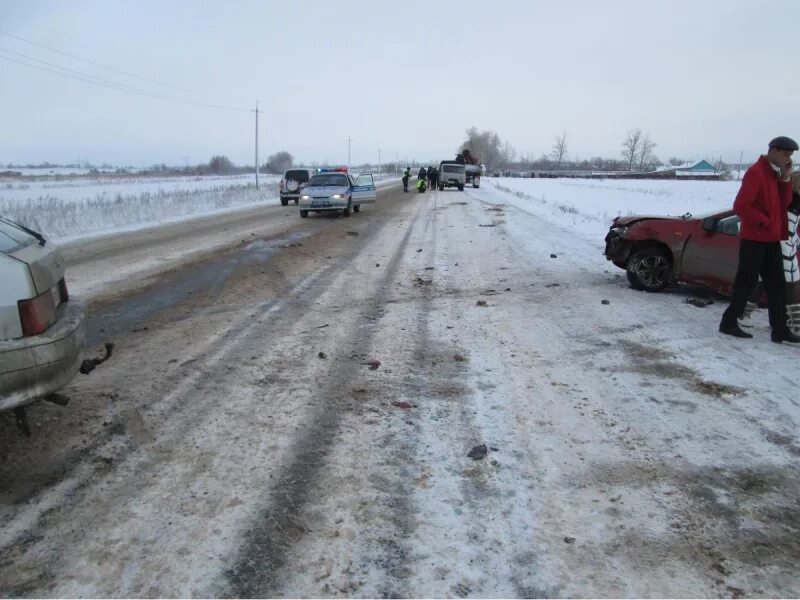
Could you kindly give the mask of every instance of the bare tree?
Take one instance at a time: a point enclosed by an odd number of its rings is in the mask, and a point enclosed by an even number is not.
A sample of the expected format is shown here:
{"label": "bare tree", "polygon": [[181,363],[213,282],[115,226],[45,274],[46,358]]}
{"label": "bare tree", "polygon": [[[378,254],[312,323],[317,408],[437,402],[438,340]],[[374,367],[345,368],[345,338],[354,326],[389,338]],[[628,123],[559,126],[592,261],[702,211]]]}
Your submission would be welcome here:
{"label": "bare tree", "polygon": [[652,151],[657,145],[650,137],[649,133],[644,135],[641,141],[641,147],[639,153],[640,160],[639,161],[639,170],[643,171],[644,165],[653,162],[655,158]]}
{"label": "bare tree", "polygon": [[683,164],[687,162],[687,161],[681,158],[675,157],[671,157],[667,163],[671,166],[678,166]]}
{"label": "bare tree", "polygon": [[281,151],[269,156],[263,168],[267,173],[279,174],[292,167],[293,163],[293,157],[289,152]]}
{"label": "bare tree", "polygon": [[628,166],[628,170],[631,171],[633,163],[639,154],[642,140],[642,132],[639,126],[629,131],[626,138],[622,144],[623,149],[621,153]]}
{"label": "bare tree", "polygon": [[567,147],[567,134],[565,130],[560,136],[557,136],[555,141],[551,155],[556,162],[557,168],[560,169],[562,161],[566,158],[568,152]]}
{"label": "bare tree", "polygon": [[475,158],[479,159],[480,163],[484,164],[490,169],[502,166],[513,159],[515,152],[508,142],[503,143],[498,134],[492,130],[479,131],[474,126],[466,131],[467,139],[459,148],[458,152],[468,149]]}

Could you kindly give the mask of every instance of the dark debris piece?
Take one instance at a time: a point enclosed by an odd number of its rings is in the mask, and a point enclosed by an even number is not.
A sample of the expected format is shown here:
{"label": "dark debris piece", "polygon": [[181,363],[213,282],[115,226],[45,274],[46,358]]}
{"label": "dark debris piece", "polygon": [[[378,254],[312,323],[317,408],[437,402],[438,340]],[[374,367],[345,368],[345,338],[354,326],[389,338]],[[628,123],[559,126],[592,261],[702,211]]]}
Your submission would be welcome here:
{"label": "dark debris piece", "polygon": [[478,460],[482,459],[486,457],[488,453],[488,449],[485,444],[481,444],[473,447],[467,456],[474,460]]}
{"label": "dark debris piece", "polygon": [[686,303],[698,307],[703,308],[714,303],[713,300],[702,298],[693,297],[691,298],[687,298],[683,301]]}
{"label": "dark debris piece", "polygon": [[110,358],[113,352],[114,344],[112,343],[105,343],[105,355],[101,358],[97,358],[87,359],[83,361],[79,369],[80,374],[88,374],[101,364]]}

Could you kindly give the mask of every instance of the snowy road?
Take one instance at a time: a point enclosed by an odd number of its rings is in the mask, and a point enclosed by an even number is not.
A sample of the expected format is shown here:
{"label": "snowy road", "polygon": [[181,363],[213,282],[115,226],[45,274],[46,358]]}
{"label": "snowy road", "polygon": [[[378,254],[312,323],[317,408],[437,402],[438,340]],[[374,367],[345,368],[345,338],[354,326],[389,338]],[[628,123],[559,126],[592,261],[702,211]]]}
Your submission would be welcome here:
{"label": "snowy road", "polygon": [[[220,228],[195,226],[178,239],[155,232],[128,239],[105,257],[72,247],[74,287],[93,298],[94,342],[112,337],[117,349],[112,360],[64,390],[73,400],[66,409],[42,403],[30,410],[36,434],[31,442],[20,437],[7,414],[0,421],[0,596],[216,596],[495,597],[522,596],[797,596],[800,592],[800,449],[795,367],[800,349],[770,344],[763,314],[749,343],[716,334],[723,301],[702,309],[684,303],[685,290],[655,295],[634,292],[601,254],[603,240],[560,225],[546,210],[487,185],[483,189],[403,195],[394,188],[380,193],[379,203],[348,219],[316,217],[301,221],[291,208],[272,207]],[[125,266],[137,264],[143,278],[125,285]],[[488,456],[474,461],[466,455],[480,443],[488,447]],[[205,235],[215,252],[191,252]],[[117,273],[98,282],[97,272]]]}

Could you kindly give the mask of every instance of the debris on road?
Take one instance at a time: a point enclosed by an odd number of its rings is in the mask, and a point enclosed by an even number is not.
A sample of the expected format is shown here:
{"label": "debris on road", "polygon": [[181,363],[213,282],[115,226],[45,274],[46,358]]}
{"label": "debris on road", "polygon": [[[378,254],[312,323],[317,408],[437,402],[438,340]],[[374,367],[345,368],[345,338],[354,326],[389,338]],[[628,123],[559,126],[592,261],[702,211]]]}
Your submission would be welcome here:
{"label": "debris on road", "polygon": [[470,451],[467,456],[474,460],[478,460],[482,459],[486,457],[488,453],[488,449],[485,444],[481,444],[473,447]]}
{"label": "debris on road", "polygon": [[691,298],[686,298],[683,302],[697,307],[703,308],[714,303],[713,300],[703,298],[693,297]]}
{"label": "debris on road", "polygon": [[347,230],[346,235],[351,236],[359,236],[360,234],[359,232],[353,231],[348,231]]}
{"label": "debris on road", "polygon": [[414,408],[412,407],[416,406],[406,401],[394,401],[391,403],[393,407],[394,406],[398,408],[407,409]]}
{"label": "debris on road", "polygon": [[326,353],[324,352],[319,352],[318,354],[318,358],[321,359],[326,359],[327,357]]}
{"label": "debris on road", "polygon": [[550,254],[550,258],[557,258],[557,255],[552,253]]}
{"label": "debris on road", "polygon": [[479,224],[479,227],[494,227],[497,225],[494,223],[490,224]]}
{"label": "debris on road", "polygon": [[105,343],[105,355],[100,358],[85,359],[78,370],[82,374],[88,374],[101,364],[110,358],[114,347],[114,343]]}
{"label": "debris on road", "polygon": [[370,370],[377,370],[381,365],[381,361],[376,359],[372,359],[370,360],[365,362],[364,364],[369,366]]}
{"label": "debris on road", "polygon": [[558,287],[561,285],[558,283],[552,283],[548,284],[544,287],[550,288],[554,287]]}
{"label": "debris on road", "polygon": [[610,301],[606,299],[603,299],[601,302],[601,304],[605,305],[609,305],[610,303]]}
{"label": "debris on road", "polygon": [[481,307],[485,307],[487,306],[487,302],[484,300],[478,300],[476,303],[477,306]]}
{"label": "debris on road", "polygon": [[470,451],[467,456],[474,460],[478,460],[482,459],[486,457],[488,453],[488,449],[485,444],[481,444],[473,447]]}
{"label": "debris on road", "polygon": [[421,247],[420,249],[417,249],[416,252],[418,253],[423,251]]}
{"label": "debris on road", "polygon": [[467,360],[465,356],[463,354],[457,353],[453,355],[453,359],[458,362],[464,362]]}
{"label": "debris on road", "polygon": [[380,267],[380,263],[376,263],[375,266],[376,267]]}
{"label": "debris on road", "polygon": [[567,536],[563,538],[563,541],[568,544],[573,544],[576,540],[576,538]]}
{"label": "debris on road", "polygon": [[315,327],[319,329],[329,327],[329,324],[328,323]]}
{"label": "debris on road", "polygon": [[428,285],[432,284],[432,279],[425,279],[419,276],[417,276],[413,281],[413,285],[418,286]]}

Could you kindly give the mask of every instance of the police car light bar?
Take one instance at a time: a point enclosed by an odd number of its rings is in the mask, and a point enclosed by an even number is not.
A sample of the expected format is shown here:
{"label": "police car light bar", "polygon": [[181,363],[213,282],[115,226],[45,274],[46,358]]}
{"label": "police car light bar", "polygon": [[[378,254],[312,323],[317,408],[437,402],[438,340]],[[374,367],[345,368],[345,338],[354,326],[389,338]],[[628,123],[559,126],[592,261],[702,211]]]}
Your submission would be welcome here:
{"label": "police car light bar", "polygon": [[347,173],[349,168],[345,167],[329,168],[325,167],[327,168],[319,168],[317,169],[317,173]]}

